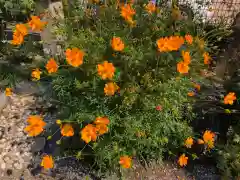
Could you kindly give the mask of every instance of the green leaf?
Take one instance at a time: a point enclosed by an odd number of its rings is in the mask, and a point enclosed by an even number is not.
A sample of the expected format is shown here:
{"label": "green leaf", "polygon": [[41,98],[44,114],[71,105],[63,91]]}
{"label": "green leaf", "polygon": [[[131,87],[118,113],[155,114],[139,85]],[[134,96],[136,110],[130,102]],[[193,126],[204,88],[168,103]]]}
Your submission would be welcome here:
{"label": "green leaf", "polygon": [[233,142],[238,143],[236,144],[240,144],[240,136],[236,134],[234,137]]}
{"label": "green leaf", "polygon": [[193,154],[192,155],[193,160],[198,159],[198,157],[195,153]]}

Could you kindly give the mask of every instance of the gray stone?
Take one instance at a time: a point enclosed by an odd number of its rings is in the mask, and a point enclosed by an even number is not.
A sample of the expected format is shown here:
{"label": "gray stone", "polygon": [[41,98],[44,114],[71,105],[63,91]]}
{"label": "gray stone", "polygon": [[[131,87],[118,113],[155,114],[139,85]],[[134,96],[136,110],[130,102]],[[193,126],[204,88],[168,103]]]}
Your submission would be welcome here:
{"label": "gray stone", "polygon": [[46,143],[46,141],[45,137],[36,137],[34,141],[34,143],[31,148],[32,152],[37,152],[41,151],[44,147]]}
{"label": "gray stone", "polygon": [[9,97],[8,97],[4,94],[6,93],[0,92],[0,115],[1,113],[1,112],[7,105],[9,101]]}
{"label": "gray stone", "polygon": [[25,94],[23,95],[30,94],[38,94],[39,92],[39,88],[37,83],[35,82],[25,81],[21,81],[23,82],[18,83],[15,88],[14,92],[17,94],[21,94],[19,95]]}

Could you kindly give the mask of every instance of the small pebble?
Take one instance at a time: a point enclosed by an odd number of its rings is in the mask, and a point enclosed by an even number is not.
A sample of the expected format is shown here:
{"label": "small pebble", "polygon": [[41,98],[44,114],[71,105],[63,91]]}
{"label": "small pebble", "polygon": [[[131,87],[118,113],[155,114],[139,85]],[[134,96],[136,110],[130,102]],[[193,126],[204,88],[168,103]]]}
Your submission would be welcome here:
{"label": "small pebble", "polygon": [[5,169],[6,168],[6,164],[5,163],[1,163],[1,169]]}
{"label": "small pebble", "polygon": [[10,169],[7,170],[7,174],[8,176],[12,175],[13,171]]}

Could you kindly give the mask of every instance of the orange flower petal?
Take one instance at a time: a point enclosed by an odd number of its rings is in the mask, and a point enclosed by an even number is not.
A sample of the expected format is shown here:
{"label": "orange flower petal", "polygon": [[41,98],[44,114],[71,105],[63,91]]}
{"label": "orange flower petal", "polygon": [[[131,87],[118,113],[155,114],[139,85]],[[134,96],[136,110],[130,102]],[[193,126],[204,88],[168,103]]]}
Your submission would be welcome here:
{"label": "orange flower petal", "polygon": [[193,142],[194,142],[192,137],[188,137],[185,141],[185,145],[187,148],[191,148],[192,144],[193,146]]}
{"label": "orange flower petal", "polygon": [[80,50],[77,48],[73,48],[71,49],[67,49],[65,53],[66,57],[66,59],[68,63],[69,64],[74,67],[78,67],[83,64],[83,62],[84,52]]}
{"label": "orange flower petal", "polygon": [[180,61],[177,65],[177,70],[180,74],[184,74],[188,73],[189,69],[189,66],[182,61]]}
{"label": "orange flower petal", "polygon": [[58,68],[58,66],[56,62],[52,57],[47,63],[45,67],[47,69],[48,73],[51,73],[49,74],[57,72]]}
{"label": "orange flower petal", "polygon": [[123,156],[121,157],[120,158],[119,163],[122,167],[127,169],[131,167],[132,163],[132,158],[128,156]]}
{"label": "orange flower petal", "polygon": [[179,157],[178,162],[181,167],[182,167],[187,165],[188,161],[188,157],[185,156],[185,154],[183,154]]}
{"label": "orange flower petal", "polygon": [[43,169],[50,169],[54,167],[54,162],[52,157],[53,156],[45,155],[42,160],[41,165],[43,167],[45,168]]}
{"label": "orange flower petal", "polygon": [[84,127],[81,131],[81,136],[82,140],[83,140],[87,143],[89,143],[91,141],[96,141],[97,137],[97,131],[96,126],[95,128],[92,124],[88,124],[88,125]]}
{"label": "orange flower petal", "polygon": [[5,95],[7,96],[11,96],[12,94],[12,89],[10,88],[6,88],[5,91]]}
{"label": "orange flower petal", "polygon": [[113,50],[118,51],[123,51],[123,50],[125,46],[123,42],[120,37],[113,37],[111,41],[111,45]]}
{"label": "orange flower petal", "polygon": [[61,128],[61,132],[62,136],[69,137],[73,136],[74,134],[74,130],[72,126],[70,125],[72,124],[67,124],[69,123],[62,125]]}

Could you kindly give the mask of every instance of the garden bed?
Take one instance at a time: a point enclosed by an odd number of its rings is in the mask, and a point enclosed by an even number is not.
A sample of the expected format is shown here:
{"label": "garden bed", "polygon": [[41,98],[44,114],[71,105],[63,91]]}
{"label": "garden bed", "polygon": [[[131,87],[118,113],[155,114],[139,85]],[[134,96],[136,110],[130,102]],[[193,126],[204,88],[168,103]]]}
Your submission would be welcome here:
{"label": "garden bed", "polygon": [[[231,141],[228,134],[230,128],[234,127],[232,133],[235,144],[238,130],[237,122],[234,118],[238,107],[235,95],[238,91],[232,83],[228,89],[225,83],[216,85],[204,76],[204,72],[215,69],[210,54],[217,51],[213,39],[218,40],[223,37],[222,32],[206,32],[202,24],[196,24],[191,18],[187,19],[183,18],[177,6],[162,10],[160,15],[157,8],[152,3],[144,4],[126,4],[113,4],[100,7],[97,12],[74,6],[70,15],[54,23],[60,28],[54,30],[60,37],[67,37],[66,41],[61,42],[64,53],[47,53],[32,52],[31,57],[37,57],[42,60],[17,63],[26,67],[25,75],[41,87],[41,95],[45,104],[51,104],[50,108],[42,105],[26,117],[28,123],[24,131],[30,136],[37,136],[31,150],[35,153],[32,157],[31,170],[32,176],[44,172],[48,175],[61,179],[65,175],[79,179],[89,176],[96,179],[103,177],[111,178],[103,174],[111,170],[119,177],[126,176],[131,178],[158,179],[190,178],[203,179],[219,179],[215,168],[217,156],[223,158],[217,165],[221,171],[229,162],[229,157],[225,157],[225,149],[220,147]],[[33,31],[42,32],[47,23],[37,16],[32,16],[26,24],[17,24],[14,37],[11,30],[6,30],[9,39],[13,36],[12,47],[21,50],[28,42],[28,36],[39,42],[41,37]],[[237,159],[229,168],[226,177],[237,176]],[[170,158],[174,163],[165,163],[161,166],[152,163],[156,161],[160,162]],[[10,83],[6,83],[6,96],[11,96]],[[228,57],[234,58],[231,53],[232,49],[231,43],[227,51]],[[189,174],[177,168],[186,166]],[[198,163],[212,170],[209,174]],[[13,51],[6,51],[7,55],[4,61],[9,60],[9,55]],[[74,167],[70,169],[66,168],[70,163]],[[12,87],[13,92],[17,92],[17,88]],[[12,70],[10,74],[16,72]]]}

